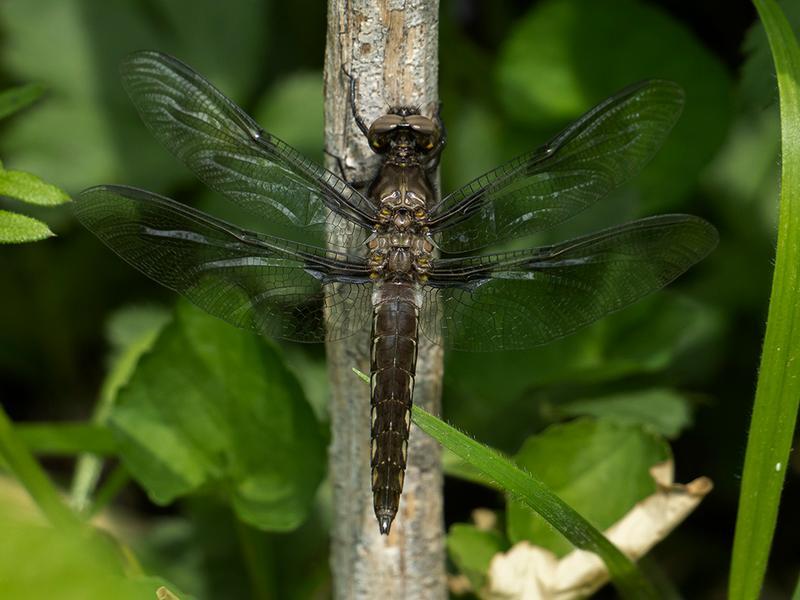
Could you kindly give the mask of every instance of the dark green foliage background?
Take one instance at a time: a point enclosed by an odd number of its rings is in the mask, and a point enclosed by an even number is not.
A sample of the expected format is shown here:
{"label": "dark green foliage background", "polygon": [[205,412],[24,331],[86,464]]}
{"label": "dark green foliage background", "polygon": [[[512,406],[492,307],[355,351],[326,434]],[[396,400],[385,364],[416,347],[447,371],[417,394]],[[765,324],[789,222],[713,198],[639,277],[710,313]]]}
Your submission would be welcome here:
{"label": "dark green foliage background", "polygon": [[[688,212],[708,218],[721,231],[718,251],[666,291],[566,339],[528,352],[447,355],[444,417],[478,439],[512,455],[570,501],[599,527],[607,526],[650,490],[646,467],[672,453],[678,482],[706,474],[717,487],[696,513],[646,559],[647,569],[689,598],[723,598],[734,525],[739,478],[768,297],[775,232],[779,139],[775,84],[765,38],[748,3],[593,0],[503,1],[441,0],[440,89],[450,141],[441,166],[445,193],[518,153],[539,145],[587,108],[631,82],[650,77],[674,79],[688,92],[685,113],[661,152],[635,182],[538,242],[546,242],[660,212]],[[325,28],[324,3],[316,1],[214,0],[8,0],[0,5],[0,89],[28,82],[42,83],[48,91],[37,104],[0,123],[0,156],[6,168],[30,171],[72,194],[97,183],[124,183],[151,189],[226,216],[228,211],[149,135],[125,97],[116,73],[120,58],[145,47],[173,53],[210,79],[268,129],[312,158],[323,160],[322,65]],[[184,306],[154,352],[142,361],[140,379],[119,395],[123,407],[160,382],[158,353],[177,341],[179,323],[195,320],[210,339],[237,348],[224,360],[263,363],[265,381],[279,380],[287,412],[307,427],[303,447],[281,446],[279,452],[299,452],[304,480],[296,483],[302,509],[296,514],[262,512],[263,504],[246,506],[281,470],[248,488],[248,462],[261,451],[251,431],[230,446],[231,435],[199,466],[192,482],[170,480],[170,493],[160,488],[139,448],[123,454],[139,484],[125,488],[119,503],[146,525],[147,535],[131,541],[146,570],[201,598],[244,597],[257,592],[282,598],[324,597],[329,587],[327,564],[329,490],[326,483],[313,495],[325,467],[322,452],[328,432],[323,348],[272,344],[203,320]],[[0,402],[16,421],[85,419],[91,414],[115,339],[103,329],[113,314],[126,307],[158,304],[170,311],[176,299],[116,258],[75,222],[68,207],[36,212],[0,198],[0,206],[44,219],[60,237],[33,245],[0,247]],[[450,477],[445,486],[451,560],[478,585],[490,554],[530,535],[562,553],[565,542],[519,507],[509,509],[508,526],[484,536],[466,524],[477,506],[506,511],[506,500],[492,489]],[[791,463],[764,597],[787,597],[798,574],[797,543],[800,463]],[[140,426],[143,413],[122,408],[111,421],[121,439]],[[47,462],[58,480],[69,481],[69,462]],[[261,581],[247,576],[247,559],[260,565]],[[629,454],[606,461],[609,448],[625,448]],[[800,23],[800,11],[785,1],[789,17]],[[579,479],[586,469],[596,471],[591,481]],[[186,439],[203,435],[189,424]],[[233,410],[222,420],[247,418]],[[264,408],[245,399],[246,411]],[[165,509],[152,503],[178,499]]]}

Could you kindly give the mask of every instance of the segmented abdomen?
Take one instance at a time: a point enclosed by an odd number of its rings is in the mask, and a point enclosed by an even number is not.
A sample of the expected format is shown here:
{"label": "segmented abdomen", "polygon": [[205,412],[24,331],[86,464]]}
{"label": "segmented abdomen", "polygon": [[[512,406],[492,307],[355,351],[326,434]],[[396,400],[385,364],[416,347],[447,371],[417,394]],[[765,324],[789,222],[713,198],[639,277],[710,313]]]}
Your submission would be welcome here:
{"label": "segmented abdomen", "polygon": [[387,534],[398,509],[403,485],[407,454],[416,360],[419,311],[411,284],[386,283],[381,286],[374,306],[372,330],[371,373],[371,459],[374,508],[381,532]]}

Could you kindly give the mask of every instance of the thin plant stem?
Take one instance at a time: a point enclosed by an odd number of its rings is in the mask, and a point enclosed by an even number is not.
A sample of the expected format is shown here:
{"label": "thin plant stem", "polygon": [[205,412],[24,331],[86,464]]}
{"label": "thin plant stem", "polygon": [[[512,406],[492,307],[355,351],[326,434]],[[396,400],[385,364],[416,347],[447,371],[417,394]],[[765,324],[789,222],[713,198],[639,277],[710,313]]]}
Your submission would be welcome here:
{"label": "thin plant stem", "polygon": [[0,404],[0,452],[5,462],[41,510],[45,517],[55,526],[70,527],[80,527],[82,523],[61,499],[58,492],[45,472],[15,431],[12,423]]}

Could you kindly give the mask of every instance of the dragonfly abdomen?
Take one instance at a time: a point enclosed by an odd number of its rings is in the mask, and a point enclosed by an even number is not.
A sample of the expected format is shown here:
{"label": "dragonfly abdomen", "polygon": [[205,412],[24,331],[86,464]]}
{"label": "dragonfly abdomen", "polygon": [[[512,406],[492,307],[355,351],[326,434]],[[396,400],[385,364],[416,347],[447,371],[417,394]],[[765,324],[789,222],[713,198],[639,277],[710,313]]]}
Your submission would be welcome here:
{"label": "dragonfly abdomen", "polygon": [[373,314],[371,364],[371,452],[372,486],[375,513],[382,533],[386,535],[398,510],[405,474],[417,351],[419,309],[412,283],[384,283],[377,291]]}

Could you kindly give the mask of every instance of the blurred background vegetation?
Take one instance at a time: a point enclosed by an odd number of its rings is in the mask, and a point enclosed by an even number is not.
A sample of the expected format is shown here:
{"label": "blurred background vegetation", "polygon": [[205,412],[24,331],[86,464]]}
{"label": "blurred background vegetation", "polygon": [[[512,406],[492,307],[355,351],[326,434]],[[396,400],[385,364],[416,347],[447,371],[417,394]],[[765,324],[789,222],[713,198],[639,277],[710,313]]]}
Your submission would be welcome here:
{"label": "blurred background vegetation", "polygon": [[[749,2],[600,0],[441,0],[440,91],[450,138],[442,163],[442,190],[450,190],[514,155],[537,146],[592,105],[630,83],[652,76],[675,80],[687,90],[686,111],[660,153],[635,182],[555,232],[561,238],[660,212],[685,212],[703,216],[719,228],[721,241],[717,251],[666,291],[557,343],[530,351],[485,354],[449,353],[445,362],[444,415],[447,420],[526,464],[600,527],[607,526],[650,491],[646,468],[672,453],[678,482],[706,474],[716,489],[687,521],[647,557],[646,568],[667,588],[688,598],[722,598],[725,591],[743,454],[768,301],[778,199],[779,141],[775,78],[764,34]],[[324,597],[329,589],[328,548],[329,490],[323,480],[327,427],[324,349],[259,341],[181,307],[120,397],[110,419],[124,463],[136,481],[123,487],[113,503],[125,518],[119,534],[132,548],[144,570],[199,598]],[[41,83],[47,91],[35,104],[0,122],[0,158],[6,168],[28,171],[74,195],[95,183],[121,183],[146,188],[219,213],[225,208],[150,136],[124,95],[116,70],[121,57],[136,49],[159,49],[185,60],[253,115],[265,128],[319,162],[323,159],[322,78],[326,7],[320,1],[214,0],[7,0],[0,5],[0,90],[27,83]],[[15,422],[90,420],[100,399],[113,404],[120,384],[171,314],[176,298],[126,265],[77,224],[68,206],[44,210],[0,198],[0,206],[44,219],[59,237],[34,244],[0,247],[0,401]],[[217,456],[187,458],[188,479],[151,470],[154,459],[135,438],[161,439],[148,385],[179,393],[181,381],[161,382],[170,344],[190,343],[199,330],[238,353],[187,359],[183,375],[253,363],[253,389],[264,390],[277,378],[293,421],[311,428],[274,451],[304,457],[291,465],[305,470],[306,480],[293,483],[302,508],[293,513],[250,492],[281,473],[261,473],[227,494],[219,483]],[[445,486],[451,568],[479,586],[485,564],[475,553],[530,538],[563,553],[565,543],[492,489],[450,477]],[[797,543],[800,463],[795,454],[790,469],[763,598],[788,598],[798,575]],[[469,526],[472,511],[481,506],[497,511],[501,524],[488,540]],[[244,464],[260,458],[258,432],[246,433],[227,450]],[[46,547],[75,561],[76,540],[48,541],[20,534],[33,554]],[[0,575],[16,572],[22,546],[0,540]],[[59,483],[69,489],[74,460],[52,456],[44,462]],[[93,575],[99,567],[87,558],[80,567],[61,562],[51,571],[78,573],[104,590]],[[800,25],[798,3],[783,2],[788,17]],[[199,398],[194,407],[214,412],[214,398]],[[204,435],[202,425],[187,426],[186,438]],[[605,454],[621,447],[623,454],[609,461]],[[225,387],[224,373],[208,385]],[[241,415],[215,416],[235,424]]]}

